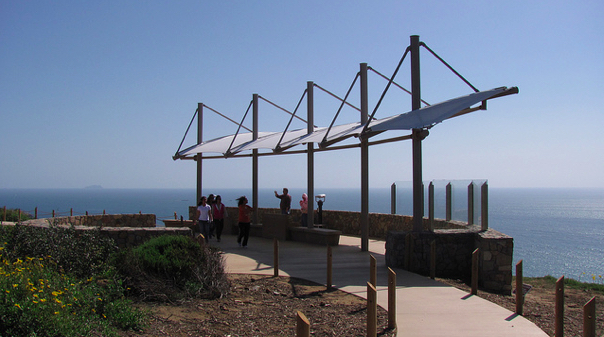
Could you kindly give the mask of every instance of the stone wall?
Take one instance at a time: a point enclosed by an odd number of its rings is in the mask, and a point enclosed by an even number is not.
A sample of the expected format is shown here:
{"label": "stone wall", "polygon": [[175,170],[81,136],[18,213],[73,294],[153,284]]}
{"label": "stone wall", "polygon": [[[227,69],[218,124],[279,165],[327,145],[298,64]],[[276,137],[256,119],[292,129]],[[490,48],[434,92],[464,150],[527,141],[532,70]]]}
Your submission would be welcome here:
{"label": "stone wall", "polygon": [[61,217],[42,219],[29,220],[22,223],[22,225],[32,226],[42,228],[47,228],[51,226],[69,227],[73,226],[77,232],[82,232],[92,230],[99,230],[102,235],[113,239],[119,248],[125,248],[140,245],[151,238],[163,235],[180,235],[193,236],[191,229],[184,227],[166,228],[168,227],[155,227],[155,214],[131,214],[129,215],[109,215],[87,216]]}
{"label": "stone wall", "polygon": [[471,277],[472,252],[479,247],[479,287],[490,292],[506,294],[511,294],[513,246],[513,238],[492,229],[481,231],[480,227],[474,225],[463,229],[441,229],[430,232],[393,231],[389,232],[386,238],[386,264],[391,267],[404,268],[412,272],[424,275],[430,275],[431,257],[431,242],[435,242],[435,248],[436,277],[460,279],[469,282]]}
{"label": "stone wall", "polygon": [[99,227],[156,227],[156,218],[155,214],[107,214],[105,215],[88,215],[76,216],[58,217],[45,219],[46,221],[50,221],[58,225],[67,225]]}

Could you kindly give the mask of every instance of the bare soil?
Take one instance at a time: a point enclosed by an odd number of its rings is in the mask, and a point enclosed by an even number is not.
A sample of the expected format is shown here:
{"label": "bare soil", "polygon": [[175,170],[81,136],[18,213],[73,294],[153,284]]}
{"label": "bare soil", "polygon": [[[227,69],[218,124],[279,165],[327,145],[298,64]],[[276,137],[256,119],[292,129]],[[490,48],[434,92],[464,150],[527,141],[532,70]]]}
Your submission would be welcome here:
{"label": "bare soil", "polygon": [[[301,311],[310,322],[311,335],[320,336],[366,336],[367,314],[367,300],[362,298],[336,289],[326,290],[325,286],[297,278],[251,275],[229,274],[232,287],[230,294],[224,298],[213,300],[200,299],[177,304],[141,303],[137,306],[150,311],[149,325],[143,332],[124,332],[121,336],[286,336],[296,336],[296,312]],[[395,330],[388,329],[387,312],[378,306],[378,336],[396,336]]]}
{"label": "bare soil", "polygon": [[[140,303],[139,307],[146,309],[150,314],[149,326],[143,332],[124,332],[121,336],[295,336],[296,328],[296,312],[301,311],[311,323],[311,335],[320,336],[366,336],[367,311],[365,299],[337,290],[326,290],[324,286],[296,278],[229,274],[232,290],[228,296],[215,300],[196,300],[176,304]],[[526,296],[523,316],[533,322],[550,336],[554,336],[555,326],[555,293],[553,285],[536,278],[531,284],[532,288]],[[604,336],[604,295],[597,292],[572,289],[565,289],[564,336],[583,336],[583,307],[592,297],[596,296],[597,324],[596,336]],[[495,294],[479,291],[478,295],[515,313],[515,297]],[[396,336],[396,331],[388,329],[387,312],[378,306],[378,336]],[[441,281],[470,293],[470,287],[458,280],[437,279]]]}

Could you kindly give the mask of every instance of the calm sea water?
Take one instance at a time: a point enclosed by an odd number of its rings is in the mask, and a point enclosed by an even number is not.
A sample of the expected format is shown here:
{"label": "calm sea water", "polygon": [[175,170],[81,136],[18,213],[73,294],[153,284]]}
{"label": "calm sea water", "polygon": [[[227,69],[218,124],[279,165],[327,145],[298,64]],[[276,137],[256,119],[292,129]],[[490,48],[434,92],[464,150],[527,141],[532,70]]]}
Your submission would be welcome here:
{"label": "calm sea water", "polygon": [[[561,276],[593,282],[592,275],[596,277],[596,282],[602,282],[600,275],[604,276],[604,189],[505,189],[489,188],[489,226],[514,238],[514,262],[523,260],[524,276]],[[37,206],[39,217],[50,217],[53,209],[60,216],[69,215],[72,208],[74,215],[88,214],[115,213],[155,213],[158,220],[174,218],[174,212],[187,218],[188,206],[195,204],[195,189],[0,189],[0,207],[19,208],[32,214]],[[327,194],[323,208],[329,210],[360,211],[360,192],[356,189],[316,189],[314,194]],[[370,190],[370,212],[381,213],[390,213],[390,188]],[[237,196],[246,195],[251,200],[251,190],[225,189],[207,192],[221,195],[224,203],[229,206],[235,206]],[[410,215],[412,211],[410,195],[400,188],[397,197],[397,213]],[[259,194],[259,207],[278,207],[279,201],[270,189],[260,189]],[[454,219],[463,220],[467,219],[466,196],[460,195],[454,203]],[[444,217],[444,204],[437,191],[436,217]],[[289,189],[295,206],[304,189]]]}

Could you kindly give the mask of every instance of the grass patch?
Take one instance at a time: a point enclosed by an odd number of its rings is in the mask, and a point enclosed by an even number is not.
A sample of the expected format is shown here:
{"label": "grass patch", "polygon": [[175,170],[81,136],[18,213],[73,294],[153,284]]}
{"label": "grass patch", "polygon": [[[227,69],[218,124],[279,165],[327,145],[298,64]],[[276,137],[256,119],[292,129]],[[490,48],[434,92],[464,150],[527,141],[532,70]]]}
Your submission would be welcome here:
{"label": "grass patch", "polygon": [[[604,295],[604,284],[592,283],[586,282],[582,282],[569,278],[564,278],[564,286],[569,288],[581,290],[588,290],[597,292]],[[558,278],[548,275],[543,277],[523,277],[523,282],[531,284],[538,284],[554,288]],[[515,276],[514,278],[513,285],[515,281]]]}

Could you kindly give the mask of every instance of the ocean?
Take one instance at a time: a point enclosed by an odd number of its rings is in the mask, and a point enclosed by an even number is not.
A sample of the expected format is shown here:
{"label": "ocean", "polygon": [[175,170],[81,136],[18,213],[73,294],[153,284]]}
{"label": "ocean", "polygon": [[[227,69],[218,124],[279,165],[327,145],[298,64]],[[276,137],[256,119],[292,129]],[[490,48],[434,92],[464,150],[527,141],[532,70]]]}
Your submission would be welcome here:
{"label": "ocean", "polygon": [[[514,238],[514,263],[523,260],[524,275],[528,277],[550,275],[604,284],[604,189],[585,189],[489,188],[489,226]],[[195,204],[195,189],[85,189],[0,189],[0,207],[17,208],[32,214],[37,206],[39,218],[50,217],[54,209],[56,216],[67,216],[73,211],[73,215],[112,213],[155,213],[161,226],[162,219],[174,219],[174,213],[187,219],[188,207]],[[315,189],[315,194],[325,194],[324,210],[360,211],[360,191],[356,189]],[[369,211],[375,213],[390,213],[390,188],[372,188],[370,192]],[[251,201],[251,190],[237,189],[218,189],[207,193],[220,194],[226,206],[236,206],[236,198],[245,194]],[[397,214],[412,215],[411,197],[403,187],[397,194]],[[279,203],[271,189],[260,189],[259,194],[259,206],[277,208]],[[454,220],[467,220],[466,196],[459,196],[454,203]],[[436,218],[444,217],[444,203],[437,191]],[[305,190],[290,188],[294,207]]]}

